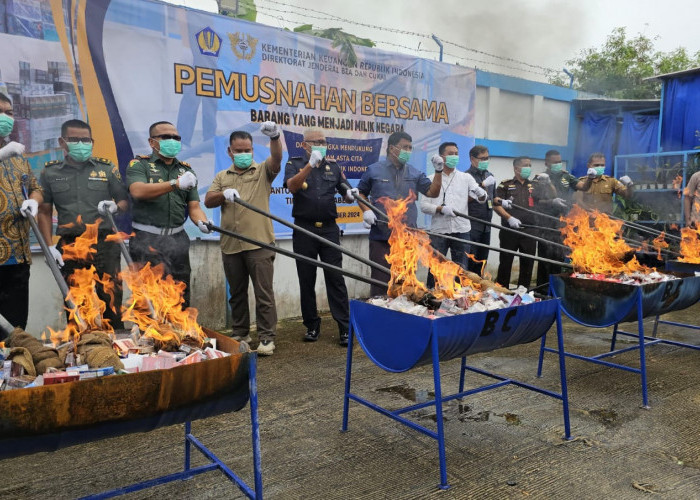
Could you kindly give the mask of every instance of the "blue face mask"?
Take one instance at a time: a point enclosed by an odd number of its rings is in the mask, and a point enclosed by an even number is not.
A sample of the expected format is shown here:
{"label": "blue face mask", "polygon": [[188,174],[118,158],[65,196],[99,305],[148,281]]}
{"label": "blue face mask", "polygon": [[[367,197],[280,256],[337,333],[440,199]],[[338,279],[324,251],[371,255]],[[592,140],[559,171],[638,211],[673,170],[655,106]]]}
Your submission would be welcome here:
{"label": "blue face mask", "polygon": [[253,157],[252,153],[239,153],[233,155],[234,164],[237,168],[242,169],[246,169],[250,167],[252,163]]}
{"label": "blue face mask", "polygon": [[409,161],[411,156],[411,151],[401,150],[398,156],[398,160],[401,164],[405,164]]}
{"label": "blue face mask", "polygon": [[487,160],[485,161],[479,161],[478,164],[478,170],[483,171],[487,170],[489,166],[489,161]]}
{"label": "blue face mask", "polygon": [[596,173],[597,176],[599,177],[603,175],[605,171],[605,167],[595,167]]}
{"label": "blue face mask", "polygon": [[525,179],[527,179],[530,177],[531,173],[531,167],[522,167],[520,172],[520,176]]}
{"label": "blue face mask", "polygon": [[80,163],[87,161],[91,157],[93,148],[93,143],[73,142],[67,142],[68,154],[71,157],[76,161]]}
{"label": "blue face mask", "polygon": [[159,152],[163,157],[168,158],[175,158],[181,150],[181,142],[177,140],[173,139],[163,139],[158,141],[159,145]]}
{"label": "blue face mask", "polygon": [[0,137],[7,137],[11,132],[13,128],[14,124],[14,118],[4,113],[0,113]]}
{"label": "blue face mask", "polygon": [[458,165],[459,161],[459,156],[457,155],[447,155],[445,158],[445,166],[449,168],[454,168]]}
{"label": "blue face mask", "polygon": [[561,163],[555,163],[550,166],[550,171],[553,173],[557,173],[562,172],[563,168],[563,164]]}

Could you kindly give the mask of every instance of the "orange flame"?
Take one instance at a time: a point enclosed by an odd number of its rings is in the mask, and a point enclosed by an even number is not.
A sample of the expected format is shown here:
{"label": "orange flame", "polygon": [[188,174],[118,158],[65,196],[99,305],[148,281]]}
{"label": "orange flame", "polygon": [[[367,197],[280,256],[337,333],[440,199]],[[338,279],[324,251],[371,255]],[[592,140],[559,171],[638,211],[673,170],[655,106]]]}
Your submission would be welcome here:
{"label": "orange flame", "polygon": [[[434,294],[436,298],[454,298],[457,292],[463,289],[467,291],[470,299],[477,300],[480,295],[480,285],[472,282],[460,266],[438,254],[432,247],[429,238],[424,232],[408,228],[403,219],[408,206],[415,201],[415,195],[412,191],[406,199],[394,200],[387,198],[380,199],[386,209],[389,220],[388,224],[392,231],[389,240],[391,249],[387,261],[391,267],[391,278],[388,291],[389,295],[395,297],[404,293],[427,292],[425,284],[418,280],[416,273],[419,263],[429,268],[436,282]],[[459,278],[459,283],[455,282],[455,278]]]}
{"label": "orange flame", "polygon": [[135,235],[135,233],[127,234],[123,232],[120,232],[116,233],[110,234],[105,237],[105,241],[109,242],[113,242],[120,243],[120,242],[128,240]]}
{"label": "orange flame", "polygon": [[700,263],[700,230],[687,227],[682,229],[681,230],[681,237],[680,250],[681,256],[677,261],[696,264]]}
{"label": "orange flame", "polygon": [[681,175],[677,175],[674,179],[672,183],[673,187],[677,192],[677,195],[680,200],[682,192],[681,188],[682,182],[683,179]]}
{"label": "orange flame", "polygon": [[[98,228],[101,221],[99,218],[95,223],[85,225],[85,231],[81,235],[77,237],[73,243],[62,246],[62,252],[64,260],[92,260],[97,251],[96,247],[98,236]],[[76,223],[82,225],[81,215],[78,215]]]}
{"label": "orange flame", "polygon": [[669,228],[672,230],[678,230],[679,228],[680,227],[676,224],[674,223],[669,226]]}
{"label": "orange flame", "polygon": [[[152,268],[150,263],[146,263],[141,269],[128,269],[120,273],[121,278],[127,283],[132,293],[131,304],[123,311],[122,320],[135,322],[141,331],[146,335],[164,343],[174,342],[179,345],[181,338],[188,338],[201,346],[206,336],[197,321],[198,312],[196,308],[189,307],[183,310],[185,283],[174,280],[172,276],[164,274],[164,267],[161,263]],[[149,316],[148,300],[153,306],[155,317]]]}
{"label": "orange flame", "polygon": [[594,210],[590,216],[586,211],[575,205],[567,217],[560,218],[567,224],[560,230],[564,236],[564,244],[571,248],[571,262],[576,272],[611,275],[638,271],[649,272],[653,270],[640,264],[635,257],[625,263],[624,259],[633,251],[621,237],[622,221],[613,220],[603,213]]}
{"label": "orange flame", "polygon": [[662,260],[661,254],[661,250],[669,247],[669,244],[665,240],[665,232],[662,231],[653,241],[652,243],[654,247],[657,251],[657,259]]}

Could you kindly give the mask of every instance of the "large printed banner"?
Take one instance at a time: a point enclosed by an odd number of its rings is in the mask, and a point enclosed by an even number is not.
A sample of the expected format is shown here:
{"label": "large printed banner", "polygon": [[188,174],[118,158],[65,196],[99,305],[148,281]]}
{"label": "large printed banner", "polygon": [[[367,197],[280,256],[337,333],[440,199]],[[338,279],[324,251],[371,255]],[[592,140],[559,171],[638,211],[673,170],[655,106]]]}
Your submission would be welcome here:
{"label": "large printed banner", "polygon": [[[258,132],[262,121],[277,121],[285,133],[285,154],[282,171],[273,184],[270,208],[275,214],[291,221],[292,196],[283,186],[284,164],[289,156],[300,156],[304,129],[321,127],[329,141],[328,154],[338,162],[353,187],[370,164],[385,158],[388,135],[403,130],[413,137],[414,152],[410,164],[431,174],[430,158],[442,141],[453,141],[460,147],[463,159],[459,169],[467,169],[467,151],[473,144],[475,70],[363,47],[355,47],[358,62],[350,67],[328,40],[147,0],[5,0],[5,16],[0,15],[0,45],[13,50],[0,50],[0,90],[14,98],[17,125],[14,137],[26,145],[34,168],[41,169],[45,161],[62,157],[56,141],[62,121],[74,117],[87,119],[93,128],[95,155],[110,158],[124,171],[135,154],[148,154],[148,125],[163,120],[174,123],[182,137],[183,149],[178,158],[191,164],[199,180],[198,188],[202,200],[215,174],[231,166],[227,151],[229,133],[243,129],[254,136],[254,160],[261,163],[269,154],[269,139]],[[339,211],[339,222],[347,233],[363,232],[359,210],[350,206]],[[290,229],[275,223],[277,237],[290,237]],[[194,226],[189,227],[191,236],[202,237]],[[210,215],[216,223],[219,219],[218,209]]]}

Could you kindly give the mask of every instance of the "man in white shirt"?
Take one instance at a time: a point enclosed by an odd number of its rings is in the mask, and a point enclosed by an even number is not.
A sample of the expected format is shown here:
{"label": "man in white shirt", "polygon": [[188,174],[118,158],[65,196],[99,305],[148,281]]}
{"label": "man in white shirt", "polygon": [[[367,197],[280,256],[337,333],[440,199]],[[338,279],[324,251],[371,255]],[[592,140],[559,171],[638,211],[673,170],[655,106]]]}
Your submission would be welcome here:
{"label": "man in white shirt", "polygon": [[[468,215],[468,207],[469,197],[475,198],[480,204],[487,201],[487,193],[478,184],[470,174],[456,170],[459,161],[458,148],[454,142],[444,142],[439,147],[439,152],[432,157],[431,161],[438,171],[442,165],[442,185],[440,194],[435,198],[421,197],[420,205],[422,212],[432,216],[431,231],[461,239],[469,239],[471,225],[468,219],[457,216],[456,213]],[[467,270],[469,244],[435,236],[431,236],[431,243],[433,248],[444,255],[450,250],[452,260]],[[426,285],[430,288],[434,288],[434,277],[429,273]]]}

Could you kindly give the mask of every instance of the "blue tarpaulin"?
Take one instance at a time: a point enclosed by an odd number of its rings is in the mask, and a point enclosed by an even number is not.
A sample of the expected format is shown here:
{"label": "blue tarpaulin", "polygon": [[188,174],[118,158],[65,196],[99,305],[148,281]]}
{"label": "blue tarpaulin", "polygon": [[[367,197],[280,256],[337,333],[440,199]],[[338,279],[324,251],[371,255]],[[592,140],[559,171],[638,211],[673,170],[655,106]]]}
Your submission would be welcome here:
{"label": "blue tarpaulin", "polygon": [[700,97],[700,73],[695,75],[685,76],[665,80],[661,141],[661,145],[664,151],[673,151],[690,150],[700,147]]}
{"label": "blue tarpaulin", "polygon": [[604,153],[606,158],[606,175],[612,175],[617,131],[616,114],[602,114],[588,111],[584,113],[579,132],[577,141],[572,174],[576,176],[582,176],[586,174],[587,168],[587,162],[591,153],[600,152]]}
{"label": "blue tarpaulin", "polygon": [[634,154],[653,153],[657,151],[658,137],[659,115],[642,115],[629,112],[623,113],[623,123],[620,133],[620,137],[616,154],[621,155]]}

